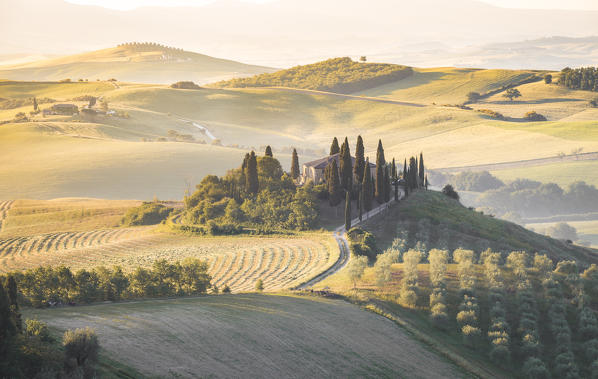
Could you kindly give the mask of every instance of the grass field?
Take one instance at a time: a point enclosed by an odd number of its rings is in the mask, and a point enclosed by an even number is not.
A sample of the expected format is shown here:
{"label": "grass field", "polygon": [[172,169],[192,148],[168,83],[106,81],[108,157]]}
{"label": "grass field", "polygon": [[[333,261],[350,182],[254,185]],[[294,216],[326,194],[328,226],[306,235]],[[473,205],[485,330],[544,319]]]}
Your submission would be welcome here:
{"label": "grass field", "polygon": [[[584,104],[591,94],[583,91],[571,91],[541,82],[520,85],[523,97],[511,103],[495,95],[474,106],[499,110],[515,115],[540,105],[552,121],[544,123],[507,122],[490,119],[478,112],[437,105],[462,102],[466,93],[472,90],[483,92],[521,81],[536,73],[532,71],[485,70],[439,68],[418,70],[414,76],[393,84],[398,88],[380,86],[365,95],[429,104],[422,107],[378,102],[362,98],[345,98],[323,94],[275,89],[224,90],[220,89],[178,90],[158,85],[100,82],[78,83],[0,82],[0,98],[50,97],[60,102],[85,94],[105,97],[112,109],[129,113],[130,119],[98,116],[94,119],[58,116],[44,118],[38,115],[30,123],[6,124],[0,128],[0,164],[0,199],[29,198],[44,199],[77,196],[119,199],[181,198],[185,190],[208,174],[224,174],[227,169],[238,166],[246,151],[270,144],[286,169],[290,164],[290,156],[276,153],[276,149],[298,147],[300,164],[325,154],[333,136],[343,137],[350,130],[349,140],[353,144],[357,134],[363,135],[367,154],[373,159],[378,138],[383,140],[386,157],[400,159],[423,151],[429,168],[451,167],[551,157],[580,148],[587,152],[598,151],[597,119]],[[173,142],[140,142],[144,139],[166,138],[170,129],[208,144]],[[190,123],[203,125],[227,147],[210,146],[211,139]],[[9,120],[18,112],[29,109],[0,110],[0,119]],[[592,177],[592,167],[580,166],[575,175]],[[306,155],[302,149],[312,149]]]}
{"label": "grass field", "polygon": [[263,377],[280,377],[281,371],[295,377],[391,377],[404,376],[421,378],[440,377],[463,377],[467,375],[413,339],[410,335],[390,321],[341,301],[281,296],[255,295],[226,295],[170,300],[139,301],[117,304],[102,304],[82,307],[40,310],[28,310],[25,317],[35,317],[46,322],[58,331],[78,327],[90,326],[96,329],[101,345],[110,356],[148,375],[206,377],[211,376],[234,377],[244,376]]}
{"label": "grass field", "polygon": [[564,188],[576,181],[585,181],[586,183],[598,186],[598,162],[594,161],[580,161],[576,162],[564,162],[530,167],[514,168],[509,169],[492,171],[493,175],[504,181],[510,181],[519,178],[526,178],[544,183],[556,183]]}

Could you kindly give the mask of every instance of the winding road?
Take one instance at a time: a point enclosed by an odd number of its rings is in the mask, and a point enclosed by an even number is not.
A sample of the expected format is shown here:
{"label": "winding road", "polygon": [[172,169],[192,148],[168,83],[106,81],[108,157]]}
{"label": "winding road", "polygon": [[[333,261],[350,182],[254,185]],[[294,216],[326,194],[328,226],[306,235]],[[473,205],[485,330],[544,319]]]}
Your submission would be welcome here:
{"label": "winding road", "polygon": [[[345,226],[343,225],[335,229],[333,233],[333,236],[337,242],[340,252],[338,260],[328,269],[306,282],[294,288],[296,290],[303,290],[309,288],[345,267],[349,260],[350,256],[349,242],[346,237],[346,233]],[[381,205],[364,214],[363,222],[387,209],[392,206],[392,201]],[[359,218],[356,218],[351,221],[351,225],[354,226],[361,224]],[[403,199],[403,192],[399,198]]]}

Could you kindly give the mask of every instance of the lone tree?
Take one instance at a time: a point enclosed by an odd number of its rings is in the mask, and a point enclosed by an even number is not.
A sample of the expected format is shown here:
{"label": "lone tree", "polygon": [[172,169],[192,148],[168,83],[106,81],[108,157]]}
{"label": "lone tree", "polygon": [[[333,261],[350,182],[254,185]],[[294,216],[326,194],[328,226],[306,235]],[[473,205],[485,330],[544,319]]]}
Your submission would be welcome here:
{"label": "lone tree", "polygon": [[342,146],[340,156],[340,169],[341,185],[344,190],[351,193],[352,187],[353,171],[352,167],[352,163],[349,144],[346,137]]}
{"label": "lone tree", "polygon": [[265,156],[273,157],[273,155],[271,147],[269,145],[267,146],[266,147],[265,152]]}
{"label": "lone tree", "polygon": [[382,204],[384,201],[384,190],[385,186],[384,181],[384,171],[385,163],[384,152],[381,140],[379,140],[377,151],[376,166],[376,184],[375,189],[376,191],[375,196],[378,203]]}
{"label": "lone tree", "polygon": [[424,186],[425,182],[425,172],[424,164],[423,153],[420,152],[419,165],[418,171],[419,177],[419,182],[420,186]]}
{"label": "lone tree", "polygon": [[291,171],[291,175],[292,179],[296,179],[299,177],[300,173],[299,166],[298,157],[296,149],[293,149],[292,156]]}
{"label": "lone tree", "polygon": [[345,205],[345,230],[348,231],[351,227],[351,199],[350,192],[348,191],[346,192]]}
{"label": "lone tree", "polygon": [[367,57],[365,56],[361,56],[360,59],[361,62],[365,63],[367,61]]}
{"label": "lone tree", "polygon": [[519,90],[515,88],[508,88],[503,96],[504,98],[508,98],[511,102],[515,98],[517,98],[522,96]]}
{"label": "lone tree", "polygon": [[38,105],[36,97],[33,97],[33,108],[34,112],[37,112],[39,108]]}
{"label": "lone tree", "polygon": [[446,184],[442,190],[442,192],[443,194],[458,201],[459,200],[459,196],[458,194],[450,184]]}
{"label": "lone tree", "polygon": [[553,78],[551,74],[548,74],[544,76],[544,80],[546,84],[551,84]]}
{"label": "lone tree", "polygon": [[69,330],[64,333],[63,340],[63,344],[65,351],[65,358],[67,366],[74,367],[72,366],[83,368],[97,361],[99,349],[100,349],[98,338],[94,330],[88,327],[83,329]]}
{"label": "lone tree", "polygon": [[329,198],[329,202],[331,206],[335,206],[339,204],[341,200],[341,185],[340,187],[338,168],[335,159],[331,159],[326,169],[327,173],[327,179]]}
{"label": "lone tree", "polygon": [[333,155],[339,153],[340,151],[340,149],[337,138],[335,137],[334,136],[330,149],[330,154],[328,155]]}
{"label": "lone tree", "polygon": [[261,292],[264,290],[264,287],[262,279],[261,278],[257,280],[255,286],[256,291]]}
{"label": "lone tree", "polygon": [[354,171],[355,177],[358,181],[357,185],[363,183],[364,171],[365,161],[363,140],[360,134],[357,138],[355,153],[355,162]]}
{"label": "lone tree", "polygon": [[251,152],[247,161],[245,172],[245,181],[246,179],[245,185],[246,191],[251,194],[257,194],[259,186],[258,178],[257,163],[257,159],[254,151]]}
{"label": "lone tree", "polygon": [[370,211],[372,208],[372,185],[370,169],[369,164],[369,158],[367,158],[365,163],[364,170],[362,186],[361,190],[363,199],[362,204],[363,202],[363,207],[366,211]]}
{"label": "lone tree", "polygon": [[394,156],[392,160],[391,173],[391,178],[392,180],[396,180],[397,178],[397,172],[395,160]]}

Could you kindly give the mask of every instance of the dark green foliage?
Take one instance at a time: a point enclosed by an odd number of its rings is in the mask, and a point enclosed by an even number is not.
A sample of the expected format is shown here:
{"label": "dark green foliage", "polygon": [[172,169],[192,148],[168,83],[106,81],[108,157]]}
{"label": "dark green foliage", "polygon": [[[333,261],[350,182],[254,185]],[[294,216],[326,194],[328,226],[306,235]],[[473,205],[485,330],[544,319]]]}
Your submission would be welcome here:
{"label": "dark green foliage", "polygon": [[18,295],[17,284],[15,279],[13,275],[8,275],[6,282],[6,291],[8,296],[11,313],[15,323],[18,332],[21,332],[23,328],[22,325],[22,319],[18,303]]}
{"label": "dark green foliage", "polygon": [[389,175],[390,170],[388,166],[386,166],[384,172],[384,202],[388,202],[390,201],[391,191],[391,184],[390,173]]}
{"label": "dark green foliage", "polygon": [[448,184],[444,186],[442,190],[442,193],[447,196],[458,201],[459,200],[459,196],[458,194],[450,184]]}
{"label": "dark green foliage", "polygon": [[526,378],[533,379],[550,379],[551,377],[550,373],[547,369],[544,363],[541,359],[534,357],[529,357],[524,363],[522,371]]}
{"label": "dark green foliage", "polygon": [[2,282],[4,282],[0,280],[0,354],[7,348],[6,343],[17,333],[17,329],[15,323],[14,317],[10,307],[10,300]]}
{"label": "dark green foliage", "polygon": [[293,179],[297,179],[300,175],[300,171],[298,157],[296,149],[293,149],[292,155],[291,170],[291,176]]}
{"label": "dark green foliage", "polygon": [[560,73],[558,84],[571,89],[578,89],[598,92],[598,67],[584,67],[576,69],[572,69],[566,66]]}
{"label": "dark green foliage", "polygon": [[328,185],[328,194],[329,202],[331,206],[335,206],[339,204],[341,200],[342,192],[341,185],[339,179],[338,166],[337,168],[336,160],[332,159],[329,163],[326,169],[327,174],[326,178],[326,182]]}
{"label": "dark green foliage", "polygon": [[484,192],[490,190],[497,189],[504,186],[504,183],[487,171],[474,172],[470,171],[465,171],[450,177],[450,182],[455,188],[459,190],[480,192]]}
{"label": "dark green foliage", "polygon": [[503,96],[505,98],[507,98],[511,101],[515,98],[521,97],[522,96],[519,90],[515,88],[508,88]]}
{"label": "dark green foliage", "polygon": [[345,230],[349,230],[351,227],[351,219],[352,221],[351,212],[351,197],[349,192],[346,192],[345,205]]}
{"label": "dark green foliage", "polygon": [[363,207],[366,211],[370,211],[372,208],[372,202],[373,198],[372,189],[373,184],[371,178],[369,163],[369,158],[365,161],[362,187],[361,191],[363,192]]}
{"label": "dark green foliage", "polygon": [[229,286],[227,285],[225,285],[222,290],[222,293],[226,294],[231,293],[231,290]]}
{"label": "dark green foliage", "polygon": [[364,205],[365,198],[364,200],[364,192],[362,188],[360,188],[359,191],[359,198],[358,203],[359,213],[359,217],[360,223],[363,219]]}
{"label": "dark green foliage", "polygon": [[235,88],[250,87],[285,87],[300,88],[345,93],[352,93],[402,79],[412,75],[413,71],[410,67],[389,64],[357,63],[347,57],[343,58],[335,58],[309,65],[299,66],[273,73],[257,75],[249,78],[234,79],[217,83],[220,87],[231,87]]}
{"label": "dark green foliage", "polygon": [[553,78],[551,74],[547,74],[544,76],[544,80],[546,84],[551,84]]}
{"label": "dark green foliage", "polygon": [[420,153],[419,163],[418,170],[419,182],[419,186],[420,188],[424,186],[425,180],[425,171],[424,164],[423,153]]}
{"label": "dark green foliage", "polygon": [[354,174],[358,181],[357,185],[363,182],[365,162],[363,140],[360,134],[357,138],[355,153],[355,159]]}
{"label": "dark green foliage", "polygon": [[348,140],[346,137],[341,149],[339,160],[340,164],[340,168],[341,186],[346,192],[351,192],[353,184],[352,182],[353,178],[353,173],[352,162]]}
{"label": "dark green foliage", "polygon": [[47,324],[38,320],[32,319],[28,319],[25,323],[25,335],[29,337],[36,337],[45,342],[51,342],[54,340],[50,334]]}
{"label": "dark green foliage", "polygon": [[347,237],[349,241],[350,249],[353,254],[360,256],[367,256],[370,260],[374,260],[378,252],[374,235],[367,231],[358,227],[354,227],[347,231]]}
{"label": "dark green foliage", "polygon": [[524,119],[528,121],[547,121],[546,117],[534,111],[529,111],[531,112],[528,112],[524,115]]}
{"label": "dark green foliage", "polygon": [[340,153],[340,149],[337,138],[335,136],[331,144],[330,151],[329,155],[334,155],[338,153]]}
{"label": "dark green foliage", "polygon": [[65,352],[65,365],[71,370],[79,369],[86,372],[89,367],[97,362],[100,348],[99,344],[99,340],[94,330],[89,328],[85,328],[83,329],[69,330],[64,333],[63,340],[63,344]]}
{"label": "dark green foliage", "polygon": [[266,146],[265,152],[265,156],[269,157],[273,157],[273,153],[271,148],[268,144],[268,146]]}
{"label": "dark green foliage", "polygon": [[245,190],[250,194],[257,194],[259,186],[258,178],[257,165],[257,159],[254,151],[251,151],[250,155],[247,161],[245,170],[244,175],[245,173]]}
{"label": "dark green foliage", "polygon": [[377,147],[376,164],[375,196],[378,203],[381,204],[384,202],[384,194],[385,188],[384,177],[385,163],[386,165],[384,154],[384,150],[380,139]]}
{"label": "dark green foliage", "polygon": [[171,88],[180,89],[191,89],[196,90],[201,89],[201,87],[191,81],[178,81],[180,82],[173,83],[171,86]]}
{"label": "dark green foliage", "polygon": [[148,225],[158,224],[169,216],[173,209],[165,206],[162,204],[154,202],[145,202],[140,206],[129,209],[120,223],[125,226]]}
{"label": "dark green foliage", "polygon": [[392,161],[391,168],[390,176],[392,180],[396,180],[398,176],[397,173],[397,167],[395,162],[395,158],[393,157]]}

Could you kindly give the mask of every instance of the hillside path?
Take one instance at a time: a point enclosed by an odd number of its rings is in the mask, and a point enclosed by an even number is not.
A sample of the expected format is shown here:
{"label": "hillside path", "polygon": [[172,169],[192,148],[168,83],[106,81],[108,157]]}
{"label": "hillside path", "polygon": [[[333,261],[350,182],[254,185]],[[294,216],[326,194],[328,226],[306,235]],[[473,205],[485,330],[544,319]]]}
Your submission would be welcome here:
{"label": "hillside path", "polygon": [[[333,235],[339,247],[340,251],[339,258],[331,267],[310,280],[294,288],[295,290],[300,290],[309,288],[345,267],[349,260],[350,256],[349,242],[346,237],[346,232],[345,227],[343,224],[334,230]],[[390,202],[381,205],[364,214],[363,221],[367,220],[371,217],[376,215],[387,209],[391,206]],[[359,218],[356,218],[351,221],[351,226],[357,226],[360,222]],[[401,198],[404,196],[401,192]]]}
{"label": "hillside path", "polygon": [[249,88],[254,89],[258,88],[279,90],[298,93],[303,93],[336,97],[349,99],[352,100],[358,100],[375,102],[407,106],[416,107],[426,107],[426,105],[424,104],[394,100],[375,97],[362,96],[346,94],[315,90],[305,89],[292,88],[288,87],[246,87]]}

